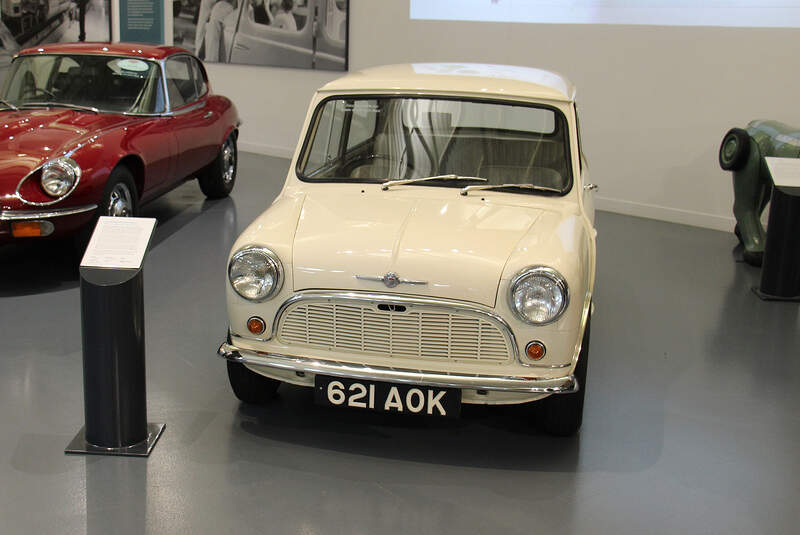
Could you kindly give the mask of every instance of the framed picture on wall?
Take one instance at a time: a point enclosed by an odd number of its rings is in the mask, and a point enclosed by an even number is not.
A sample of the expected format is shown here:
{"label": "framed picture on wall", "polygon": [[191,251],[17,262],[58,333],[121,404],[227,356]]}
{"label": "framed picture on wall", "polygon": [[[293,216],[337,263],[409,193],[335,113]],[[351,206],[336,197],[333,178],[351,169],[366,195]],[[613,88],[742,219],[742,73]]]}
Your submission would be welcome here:
{"label": "framed picture on wall", "polygon": [[84,41],[109,41],[111,20],[110,0],[3,0],[0,12],[0,66],[7,65],[13,55],[21,49],[46,43]]}
{"label": "framed picture on wall", "polygon": [[173,0],[173,43],[194,52],[205,62],[214,62],[329,70],[347,70],[349,0]]}

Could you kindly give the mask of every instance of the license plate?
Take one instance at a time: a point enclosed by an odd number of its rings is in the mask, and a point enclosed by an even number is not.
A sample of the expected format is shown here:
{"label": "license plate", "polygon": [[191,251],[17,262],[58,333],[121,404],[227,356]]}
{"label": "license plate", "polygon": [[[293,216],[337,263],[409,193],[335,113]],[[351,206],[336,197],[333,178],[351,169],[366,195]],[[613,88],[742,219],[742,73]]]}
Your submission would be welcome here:
{"label": "license plate", "polygon": [[459,389],[431,387],[349,379],[317,375],[315,379],[315,389],[314,398],[316,403],[329,406],[347,407],[394,413],[452,417],[456,417],[460,414],[461,400],[461,393]]}

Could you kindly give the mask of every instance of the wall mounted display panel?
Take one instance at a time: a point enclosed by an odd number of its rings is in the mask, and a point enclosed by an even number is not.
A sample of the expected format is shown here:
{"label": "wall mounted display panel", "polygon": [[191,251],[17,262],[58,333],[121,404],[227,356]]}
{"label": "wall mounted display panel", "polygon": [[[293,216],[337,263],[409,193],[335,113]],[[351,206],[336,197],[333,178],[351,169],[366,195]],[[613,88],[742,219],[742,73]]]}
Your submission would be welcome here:
{"label": "wall mounted display panel", "polygon": [[800,27],[800,6],[796,0],[530,0],[410,0],[410,17],[414,19],[533,23],[576,24],[612,24],[678,26],[778,27]]}
{"label": "wall mounted display panel", "polygon": [[164,44],[164,8],[162,0],[119,0],[120,24],[120,41],[155,44]]}
{"label": "wall mounted display panel", "polygon": [[206,62],[232,63],[256,65],[328,70],[347,70],[349,2],[345,0],[173,0],[173,43],[194,52]]}

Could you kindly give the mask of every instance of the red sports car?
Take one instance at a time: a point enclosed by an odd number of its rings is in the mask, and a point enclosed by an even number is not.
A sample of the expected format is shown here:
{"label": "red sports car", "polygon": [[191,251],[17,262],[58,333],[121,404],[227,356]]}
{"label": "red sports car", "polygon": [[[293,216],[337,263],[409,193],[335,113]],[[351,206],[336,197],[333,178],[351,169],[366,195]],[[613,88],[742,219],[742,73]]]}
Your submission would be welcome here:
{"label": "red sports car", "polygon": [[239,120],[236,108],[228,98],[212,94],[202,62],[181,48],[119,43],[69,43],[26,49],[14,58],[0,92],[0,244],[20,238],[60,236],[91,228],[99,215],[122,216],[135,215],[140,205],[164,194],[187,179],[197,176],[201,190],[209,198],[227,197],[234,185],[237,166],[237,139]]}

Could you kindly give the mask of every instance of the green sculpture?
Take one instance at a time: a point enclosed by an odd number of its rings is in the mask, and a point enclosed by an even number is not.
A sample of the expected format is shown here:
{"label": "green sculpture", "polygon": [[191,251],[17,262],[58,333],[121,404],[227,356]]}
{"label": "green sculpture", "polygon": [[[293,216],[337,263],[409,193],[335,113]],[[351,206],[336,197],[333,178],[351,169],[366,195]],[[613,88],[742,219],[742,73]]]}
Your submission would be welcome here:
{"label": "green sculpture", "polygon": [[761,222],[761,215],[771,196],[773,181],[764,158],[770,156],[796,158],[800,157],[800,129],[775,121],[757,120],[749,123],[746,129],[733,128],[724,136],[719,153],[719,162],[722,169],[733,171],[734,204],[733,211],[737,222],[735,232],[743,246],[745,262],[759,267],[762,262],[766,238],[765,230]]}

